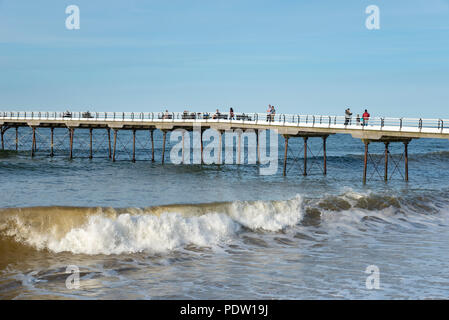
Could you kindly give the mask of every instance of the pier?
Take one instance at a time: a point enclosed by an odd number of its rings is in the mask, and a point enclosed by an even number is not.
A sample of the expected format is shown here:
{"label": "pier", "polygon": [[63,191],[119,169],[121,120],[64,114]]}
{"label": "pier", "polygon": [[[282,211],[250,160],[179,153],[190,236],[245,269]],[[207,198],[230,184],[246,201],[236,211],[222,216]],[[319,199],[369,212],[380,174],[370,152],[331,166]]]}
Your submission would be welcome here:
{"label": "pier", "polygon": [[18,150],[19,140],[19,129],[25,127],[32,128],[32,144],[30,152],[32,158],[37,148],[36,133],[39,128],[50,128],[49,156],[54,156],[54,128],[64,128],[68,130],[69,148],[69,157],[73,159],[73,144],[78,129],[88,129],[90,140],[90,158],[93,157],[93,139],[94,131],[102,130],[107,133],[108,155],[112,162],[116,160],[117,140],[120,130],[131,130],[133,136],[132,161],[136,161],[135,153],[136,147],[136,131],[148,131],[148,138],[151,142],[151,161],[156,161],[154,154],[154,130],[160,130],[163,134],[161,163],[165,162],[165,148],[167,132],[179,129],[190,131],[200,127],[201,139],[201,159],[203,146],[202,134],[205,130],[212,129],[219,133],[219,142],[220,148],[222,135],[226,130],[254,131],[256,134],[257,162],[260,158],[258,133],[262,130],[276,130],[284,139],[285,144],[283,168],[283,176],[287,174],[287,156],[290,139],[298,138],[303,140],[303,175],[307,176],[308,150],[308,139],[320,139],[322,143],[323,165],[323,174],[327,175],[326,154],[326,143],[328,136],[336,134],[349,134],[354,138],[361,139],[361,147],[364,151],[364,167],[362,179],[366,184],[369,153],[369,145],[375,143],[385,144],[385,151],[384,180],[388,181],[388,162],[390,158],[389,148],[391,144],[398,143],[403,145],[404,180],[408,182],[408,146],[413,139],[430,138],[449,139],[449,120],[441,119],[432,119],[390,118],[376,117],[370,118],[366,125],[352,117],[348,122],[344,116],[284,114],[269,115],[265,113],[235,113],[233,117],[228,113],[158,112],[123,113],[115,112],[0,112],[1,148],[5,150],[4,134],[8,130],[15,130],[15,150]]}

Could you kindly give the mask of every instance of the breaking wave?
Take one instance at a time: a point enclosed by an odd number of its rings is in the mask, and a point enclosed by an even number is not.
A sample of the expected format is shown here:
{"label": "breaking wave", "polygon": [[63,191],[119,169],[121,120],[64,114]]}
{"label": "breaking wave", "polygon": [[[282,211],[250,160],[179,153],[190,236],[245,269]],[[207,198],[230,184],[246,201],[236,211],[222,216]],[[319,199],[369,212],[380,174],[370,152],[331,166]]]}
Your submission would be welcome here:
{"label": "breaking wave", "polygon": [[59,207],[8,209],[0,211],[0,227],[1,241],[11,241],[39,250],[48,250],[56,253],[67,252],[78,254],[116,254],[140,252],[163,252],[189,245],[204,247],[215,247],[230,241],[243,229],[275,232],[287,227],[299,223],[302,217],[301,204],[303,200],[299,197],[286,201],[266,201],[219,203],[192,205],[179,205],[152,207],[144,209],[80,208]]}
{"label": "breaking wave", "polygon": [[115,209],[108,208],[54,207],[15,208],[0,210],[0,256],[5,255],[7,250],[45,250],[55,253],[67,252],[75,254],[118,254],[142,252],[158,253],[170,251],[190,246],[209,248],[218,248],[237,241],[241,232],[264,233],[285,233],[292,227],[325,226],[336,229],[358,230],[383,223],[400,227],[417,226],[415,217],[426,219],[425,224],[440,213],[447,212],[447,192],[417,196],[402,196],[383,195],[372,193],[364,194],[348,191],[341,195],[304,199],[299,195],[290,200],[276,201],[242,201],[201,204],[159,206],[140,209],[136,208]]}

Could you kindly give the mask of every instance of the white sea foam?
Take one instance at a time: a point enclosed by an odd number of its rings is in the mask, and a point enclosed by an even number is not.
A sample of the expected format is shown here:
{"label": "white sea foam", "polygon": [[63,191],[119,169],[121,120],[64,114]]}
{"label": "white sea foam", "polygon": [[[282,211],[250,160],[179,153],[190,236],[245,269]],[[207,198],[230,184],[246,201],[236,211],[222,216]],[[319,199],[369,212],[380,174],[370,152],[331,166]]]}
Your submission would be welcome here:
{"label": "white sea foam", "polygon": [[159,252],[168,251],[189,244],[201,246],[214,246],[232,237],[239,229],[239,225],[235,223],[227,216],[223,214],[208,214],[198,217],[192,217],[186,218],[176,213],[167,213],[160,216],[120,214],[116,219],[99,216],[92,216],[86,225],[72,230],[60,240],[48,241],[48,249],[56,252],[69,251],[74,253],[95,254],[118,254],[144,251]]}
{"label": "white sea foam", "polygon": [[263,229],[269,231],[277,231],[289,226],[299,223],[303,215],[301,208],[302,201],[300,196],[298,196],[292,200],[267,202],[259,201],[249,204],[248,202],[233,202],[229,214],[234,220],[251,229]]}
{"label": "white sea foam", "polygon": [[101,214],[95,214],[89,217],[83,225],[71,229],[63,235],[59,235],[55,227],[45,230],[33,228],[17,218],[15,232],[8,232],[21,241],[39,249],[47,249],[54,252],[62,252],[66,251],[78,254],[116,254],[140,252],[165,252],[191,244],[203,247],[215,247],[225,244],[234,239],[243,226],[252,230],[261,229],[274,232],[299,223],[302,217],[301,204],[301,198],[297,197],[291,200],[266,202],[262,201],[248,202],[234,202],[220,208],[225,212],[211,212],[196,216],[188,215],[183,215],[181,207],[178,212],[168,212],[157,215],[143,213],[139,214],[124,213],[113,216]]}

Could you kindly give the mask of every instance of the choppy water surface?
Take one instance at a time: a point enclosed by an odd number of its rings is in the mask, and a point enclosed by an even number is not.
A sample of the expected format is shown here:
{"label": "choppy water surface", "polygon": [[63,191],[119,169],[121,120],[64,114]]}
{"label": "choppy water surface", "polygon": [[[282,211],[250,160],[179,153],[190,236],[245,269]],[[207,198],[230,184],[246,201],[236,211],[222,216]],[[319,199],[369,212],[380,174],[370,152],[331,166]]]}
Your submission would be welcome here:
{"label": "choppy water surface", "polygon": [[[1,299],[56,298],[89,298],[148,299],[185,298],[221,299],[384,298],[449,298],[449,278],[447,274],[449,262],[449,142],[440,140],[415,140],[409,146],[410,183],[403,182],[402,144],[391,145],[390,173],[394,174],[387,184],[383,182],[383,145],[369,145],[373,154],[366,187],[362,185],[363,147],[360,141],[340,134],[328,138],[328,174],[324,178],[322,171],[321,140],[309,139],[311,150],[308,176],[302,177],[302,141],[290,139],[288,177],[282,177],[283,143],[279,139],[279,169],[277,175],[259,176],[257,165],[183,165],[161,164],[161,135],[156,135],[156,162],[152,163],[148,132],[138,132],[137,163],[129,162],[131,133],[121,133],[117,163],[107,159],[107,138],[103,131],[95,134],[94,159],[88,159],[88,132],[78,131],[75,141],[75,159],[68,160],[66,131],[57,129],[56,157],[48,157],[48,131],[41,130],[38,137],[38,153],[31,160],[29,131],[20,132],[19,152],[14,151],[15,134],[12,130],[5,136],[7,151],[0,152],[0,295]],[[366,267],[376,265],[380,273],[380,290],[366,289]],[[80,289],[68,289],[66,269],[71,264],[80,268]]]}

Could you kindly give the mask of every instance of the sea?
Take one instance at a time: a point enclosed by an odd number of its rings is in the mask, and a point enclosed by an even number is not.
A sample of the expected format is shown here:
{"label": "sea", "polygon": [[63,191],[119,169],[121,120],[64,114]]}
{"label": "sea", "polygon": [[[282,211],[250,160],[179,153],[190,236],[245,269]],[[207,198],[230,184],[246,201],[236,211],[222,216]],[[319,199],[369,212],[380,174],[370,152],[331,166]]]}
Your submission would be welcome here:
{"label": "sea", "polygon": [[415,139],[408,146],[409,182],[405,181],[403,143],[390,143],[388,182],[384,181],[384,143],[370,143],[369,150],[367,180],[363,185],[364,144],[359,140],[343,134],[331,135],[327,140],[327,174],[324,175],[322,138],[308,138],[307,176],[303,176],[304,146],[302,138],[290,138],[285,177],[282,173],[284,157],[284,140],[280,135],[277,142],[278,167],[274,174],[260,175],[261,164],[174,164],[169,151],[175,146],[168,133],[164,164],[162,164],[162,132],[154,131],[155,161],[152,161],[150,133],[146,130],[136,132],[136,162],[132,162],[132,131],[119,131],[115,163],[109,157],[107,130],[95,129],[93,136],[93,158],[90,159],[89,130],[75,130],[73,159],[69,159],[69,138],[67,129],[55,128],[54,156],[50,157],[50,130],[38,128],[36,154],[31,158],[31,129],[19,128],[17,152],[15,130],[10,128],[4,136],[5,150],[0,151],[0,299],[336,299],[449,299],[449,140]]}

